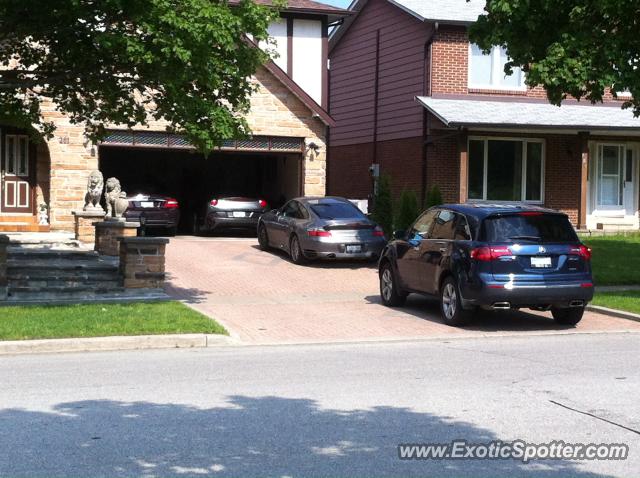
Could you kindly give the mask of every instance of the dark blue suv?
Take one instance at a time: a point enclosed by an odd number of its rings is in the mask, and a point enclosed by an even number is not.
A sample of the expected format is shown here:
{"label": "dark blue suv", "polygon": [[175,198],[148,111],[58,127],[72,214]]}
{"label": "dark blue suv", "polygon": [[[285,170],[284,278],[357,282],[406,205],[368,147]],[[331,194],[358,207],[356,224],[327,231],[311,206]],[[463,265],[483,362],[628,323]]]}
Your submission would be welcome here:
{"label": "dark blue suv", "polygon": [[566,215],[549,209],[517,205],[466,204],[462,205],[445,205],[428,209],[415,222],[408,231],[396,232],[382,253],[379,263],[380,291],[383,303],[388,306],[402,306],[409,292],[439,296],[443,320],[450,325],[464,325],[468,320],[472,312],[479,307],[493,310],[528,308],[535,310],[550,310],[555,320],[562,324],[575,325],[581,320],[586,304],[593,299],[594,286],[591,271],[591,251],[580,242]]}

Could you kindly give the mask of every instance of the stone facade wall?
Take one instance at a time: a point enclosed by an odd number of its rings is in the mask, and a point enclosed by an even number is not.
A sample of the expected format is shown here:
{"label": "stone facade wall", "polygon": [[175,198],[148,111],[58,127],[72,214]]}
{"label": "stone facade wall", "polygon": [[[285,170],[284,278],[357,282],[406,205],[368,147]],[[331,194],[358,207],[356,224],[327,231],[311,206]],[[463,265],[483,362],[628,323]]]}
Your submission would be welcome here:
{"label": "stone facade wall", "polygon": [[[82,125],[73,125],[66,116],[56,110],[55,105],[47,100],[42,105],[44,120],[53,122],[57,128],[52,139],[38,148],[38,201],[43,200],[49,204],[51,229],[73,231],[75,226],[72,211],[83,208],[88,176],[91,170],[98,169],[98,148],[86,139]],[[255,135],[304,137],[307,145],[312,142],[320,147],[317,153],[311,150],[305,153],[302,170],[305,195],[325,195],[326,161],[325,125],[283,84],[264,68],[260,68],[254,78],[257,90],[251,99],[251,111],[246,117]],[[135,128],[159,131],[165,131],[166,123],[153,120],[148,127]]]}

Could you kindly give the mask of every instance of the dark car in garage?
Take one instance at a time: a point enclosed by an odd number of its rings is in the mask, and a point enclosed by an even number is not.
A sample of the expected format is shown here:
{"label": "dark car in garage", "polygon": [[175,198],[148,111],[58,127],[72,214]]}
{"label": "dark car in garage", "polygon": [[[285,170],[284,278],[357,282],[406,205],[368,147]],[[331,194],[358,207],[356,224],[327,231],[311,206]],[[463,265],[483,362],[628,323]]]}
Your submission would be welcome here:
{"label": "dark car in garage", "polygon": [[567,216],[562,213],[548,209],[521,205],[466,204],[435,207],[424,212],[407,231],[395,233],[396,238],[387,245],[379,263],[380,293],[384,304],[390,306],[402,306],[410,292],[439,297],[443,321],[450,325],[464,325],[470,318],[470,314],[479,307],[491,310],[505,310],[525,308],[542,311],[550,310],[555,320],[560,324],[575,325],[581,320],[586,306],[593,298],[594,290],[591,268],[591,250],[581,243]]}
{"label": "dark car in garage", "polygon": [[265,250],[271,247],[278,248],[288,252],[293,262],[300,265],[311,259],[377,259],[386,243],[383,230],[374,222],[365,216],[356,206],[346,199],[338,197],[310,197],[290,200],[282,208],[268,212],[260,219],[258,227],[258,238],[260,247]]}
{"label": "dark car in garage", "polygon": [[137,194],[127,198],[129,202],[129,206],[125,213],[125,218],[129,221],[136,222],[140,222],[143,227],[148,228],[162,228],[168,234],[172,236],[176,234],[180,219],[180,211],[178,201],[174,198],[162,195],[150,194]]}
{"label": "dark car in garage", "polygon": [[268,211],[269,206],[266,200],[258,198],[254,198],[234,196],[215,198],[210,200],[205,214],[204,222],[199,231],[215,231],[223,229],[246,229],[255,230],[261,216]]}

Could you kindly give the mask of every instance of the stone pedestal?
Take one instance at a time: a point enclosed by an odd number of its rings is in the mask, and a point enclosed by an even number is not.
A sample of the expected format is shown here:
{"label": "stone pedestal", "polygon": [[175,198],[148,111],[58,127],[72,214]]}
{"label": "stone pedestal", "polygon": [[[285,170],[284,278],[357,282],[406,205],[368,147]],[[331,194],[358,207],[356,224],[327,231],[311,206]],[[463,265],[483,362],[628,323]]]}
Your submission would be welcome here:
{"label": "stone pedestal", "polygon": [[8,284],[7,271],[7,249],[10,241],[8,236],[4,235],[0,235],[0,301],[3,301],[7,299]]}
{"label": "stone pedestal", "polygon": [[117,220],[107,220],[100,222],[94,222],[95,230],[95,249],[100,255],[114,256],[118,256],[120,248],[118,238],[123,237],[136,237],[138,228],[140,227],[140,223],[136,222],[129,222]]}
{"label": "stone pedestal", "polygon": [[119,251],[120,257],[119,268],[120,266],[120,273],[124,280],[124,288],[162,288],[165,278],[165,249],[170,240],[165,238],[145,237],[118,237],[120,247]]}
{"label": "stone pedestal", "polygon": [[75,235],[75,239],[81,241],[81,242],[90,244],[95,243],[95,228],[93,224],[97,221],[103,220],[106,212],[97,210],[93,211],[85,211],[73,211],[72,213],[74,217],[75,225],[74,229]]}

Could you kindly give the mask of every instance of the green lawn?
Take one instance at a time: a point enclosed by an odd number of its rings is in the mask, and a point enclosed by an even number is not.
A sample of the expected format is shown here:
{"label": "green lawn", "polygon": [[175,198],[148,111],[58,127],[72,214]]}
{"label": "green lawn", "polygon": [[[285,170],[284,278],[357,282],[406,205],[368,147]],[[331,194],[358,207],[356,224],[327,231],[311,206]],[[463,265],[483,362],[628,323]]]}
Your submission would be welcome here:
{"label": "green lawn", "polygon": [[621,291],[617,292],[602,292],[596,293],[592,304],[609,308],[614,309],[622,310],[635,313],[640,314],[640,291]]}
{"label": "green lawn", "polygon": [[583,238],[583,242],[593,250],[592,263],[594,277],[596,286],[640,284],[640,234],[623,235]]}
{"label": "green lawn", "polygon": [[117,304],[98,304],[59,306],[48,306],[0,307],[0,340],[18,340],[52,338],[93,337],[123,335],[149,335],[191,333],[228,334],[220,324],[178,302],[168,302]]}

